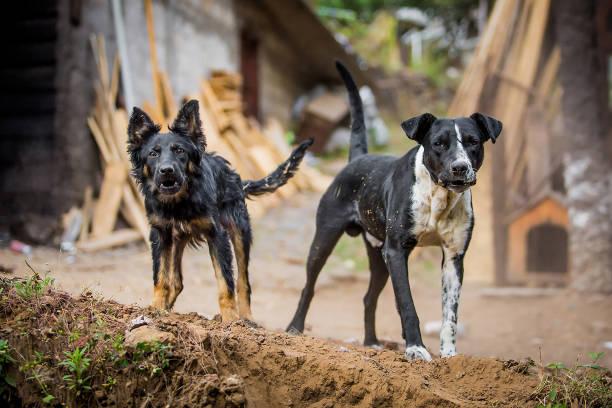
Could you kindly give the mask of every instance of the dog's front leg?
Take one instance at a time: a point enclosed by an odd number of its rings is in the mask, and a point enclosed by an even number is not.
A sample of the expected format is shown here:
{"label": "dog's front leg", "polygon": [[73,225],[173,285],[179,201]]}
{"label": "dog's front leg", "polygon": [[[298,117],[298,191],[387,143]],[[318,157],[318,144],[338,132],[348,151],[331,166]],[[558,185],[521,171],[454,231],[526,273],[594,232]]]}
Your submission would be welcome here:
{"label": "dog's front leg", "polygon": [[154,291],[153,296],[152,307],[162,310],[166,310],[170,308],[169,297],[171,286],[172,257],[173,245],[172,234],[171,229],[165,228],[151,227],[150,239],[152,250]]}
{"label": "dog's front leg", "polygon": [[406,349],[405,354],[408,359],[417,359],[431,361],[431,356],[424,346],[421,336],[418,317],[411,294],[409,283],[407,261],[410,253],[414,248],[417,242],[410,242],[406,245],[402,245],[401,241],[390,239],[388,237],[383,248],[383,255],[390,274],[396,299],[396,303],[401,319],[404,338],[406,342]]}
{"label": "dog's front leg", "polygon": [[228,322],[239,319],[235,300],[235,289],[232,265],[232,253],[229,236],[224,229],[218,228],[209,234],[207,238],[210,253],[215,273],[218,289],[218,301],[223,322]]}
{"label": "dog's front leg", "polygon": [[463,276],[463,254],[459,254],[449,248],[443,247],[442,282],[442,298],[443,320],[440,333],[440,352],[442,357],[448,357],[456,355],[456,343],[458,308]]}

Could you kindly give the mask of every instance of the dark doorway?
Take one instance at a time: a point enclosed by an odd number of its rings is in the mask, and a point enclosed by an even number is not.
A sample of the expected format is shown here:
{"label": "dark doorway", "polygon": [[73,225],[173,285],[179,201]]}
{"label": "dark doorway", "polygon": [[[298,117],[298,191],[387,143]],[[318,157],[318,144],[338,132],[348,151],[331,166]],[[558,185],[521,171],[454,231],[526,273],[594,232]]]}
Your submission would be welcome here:
{"label": "dark doorway", "polygon": [[564,227],[552,224],[541,224],[533,228],[528,232],[527,243],[527,271],[536,273],[543,272],[566,273],[568,269],[568,234]]}
{"label": "dark doorway", "polygon": [[243,80],[243,87],[242,91],[243,97],[243,110],[245,115],[254,117],[260,120],[259,97],[259,68],[258,61],[259,41],[257,37],[251,30],[243,29],[240,38],[241,73]]}

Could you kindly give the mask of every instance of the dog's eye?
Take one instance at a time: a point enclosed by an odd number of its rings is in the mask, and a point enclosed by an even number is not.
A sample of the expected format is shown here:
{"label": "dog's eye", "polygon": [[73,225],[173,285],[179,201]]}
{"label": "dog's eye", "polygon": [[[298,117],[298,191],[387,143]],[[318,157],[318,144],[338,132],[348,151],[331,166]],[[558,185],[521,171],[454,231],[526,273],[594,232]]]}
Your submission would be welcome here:
{"label": "dog's eye", "polygon": [[184,153],[184,149],[180,148],[181,147],[176,147],[175,149],[175,153],[178,154]]}
{"label": "dog's eye", "polygon": [[157,151],[153,150],[149,152],[149,156],[152,157],[158,157],[159,155],[159,153]]}
{"label": "dog's eye", "polygon": [[432,144],[436,147],[444,147],[445,145],[445,143],[441,141],[437,141]]}
{"label": "dog's eye", "polygon": [[477,139],[471,138],[473,139],[469,139],[468,144],[471,146],[475,146],[480,144],[480,143]]}

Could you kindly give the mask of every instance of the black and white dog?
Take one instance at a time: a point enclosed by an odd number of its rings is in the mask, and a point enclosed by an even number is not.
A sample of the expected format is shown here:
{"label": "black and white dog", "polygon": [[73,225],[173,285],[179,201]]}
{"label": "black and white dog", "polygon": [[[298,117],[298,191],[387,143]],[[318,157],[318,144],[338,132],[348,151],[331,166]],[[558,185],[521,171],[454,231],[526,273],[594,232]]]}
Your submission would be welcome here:
{"label": "black and white dog", "polygon": [[287,330],[302,332],[307,312],[314,293],[316,279],[338,240],[344,232],[352,236],[362,234],[369,258],[371,275],[368,289],[364,299],[365,345],[377,345],[378,341],[375,331],[375,312],[378,298],[390,275],[401,320],[403,336],[406,342],[405,356],[410,359],[430,360],[431,356],[422,342],[418,318],[410,291],[407,263],[411,251],[417,246],[440,246],[443,252],[442,273],[442,292],[443,322],[440,334],[440,352],[443,357],[456,355],[457,311],[463,276],[463,259],[469,244],[474,223],[470,187],[476,183],[476,173],[482,164],[484,156],[483,144],[488,140],[495,142],[503,127],[498,120],[476,112],[468,118],[440,119],[428,113],[405,121],[401,125],[407,136],[420,144],[399,158],[367,154],[367,141],[360,96],[351,75],[341,63],[336,64],[348,90],[352,120],[352,131],[348,164],[336,177],[321,199],[316,216],[316,230],[307,262],[307,279],[295,314]]}

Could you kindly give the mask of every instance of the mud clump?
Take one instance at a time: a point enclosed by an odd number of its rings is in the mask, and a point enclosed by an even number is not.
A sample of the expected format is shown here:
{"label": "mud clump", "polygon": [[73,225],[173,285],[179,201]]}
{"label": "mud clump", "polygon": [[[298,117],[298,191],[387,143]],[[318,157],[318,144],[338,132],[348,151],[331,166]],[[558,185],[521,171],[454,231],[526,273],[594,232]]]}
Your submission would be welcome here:
{"label": "mud clump", "polygon": [[[390,350],[375,350],[308,337],[272,332],[245,322],[225,324],[193,314],[164,313],[103,300],[87,293],[75,298],[49,288],[27,297],[15,289],[14,281],[0,279],[0,340],[6,340],[9,360],[0,360],[0,406],[51,406],[64,404],[69,406],[232,407],[332,407],[347,406],[402,407],[445,407],[536,406],[530,397],[539,380],[528,370],[516,370],[515,365],[494,359],[460,356],[448,359],[435,359],[432,363],[406,361],[401,353]],[[146,322],[131,330],[131,322],[146,317]],[[2,386],[2,376],[10,380]]]}

